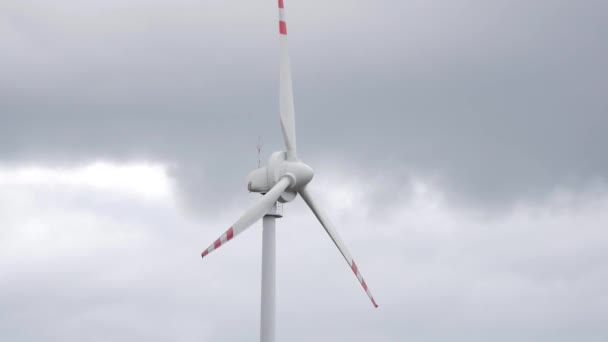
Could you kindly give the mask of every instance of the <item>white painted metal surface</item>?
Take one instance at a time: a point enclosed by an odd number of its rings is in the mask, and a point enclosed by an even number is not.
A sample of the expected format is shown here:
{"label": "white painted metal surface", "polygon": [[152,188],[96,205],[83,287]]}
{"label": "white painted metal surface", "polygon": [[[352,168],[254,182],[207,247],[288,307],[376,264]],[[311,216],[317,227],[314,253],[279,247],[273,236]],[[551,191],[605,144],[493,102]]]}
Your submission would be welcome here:
{"label": "white painted metal surface", "polygon": [[307,187],[314,175],[313,169],[298,160],[296,152],[296,136],[292,78],[287,45],[287,26],[285,17],[284,0],[278,0],[279,8],[280,58],[280,122],[287,152],[281,151],[272,154],[267,167],[256,169],[247,176],[248,190],[266,194],[238,219],[231,228],[227,231],[202,253],[203,258],[221,246],[263,217],[263,226],[262,275],[260,337],[261,342],[275,342],[275,323],[276,305],[275,301],[276,231],[276,218],[283,215],[277,210],[276,201],[286,203],[294,200],[299,193],[315,215],[346,261],[375,307],[378,307],[359,269],[338,233],[319,203],[314,200]]}
{"label": "white painted metal surface", "polygon": [[276,185],[247,211],[221,236],[202,253],[203,258],[242,232],[263,217],[279,198],[284,191],[290,186],[290,180],[287,176],[280,179]]}
{"label": "white painted metal surface", "polygon": [[288,161],[297,161],[296,146],[295,111],[294,102],[293,87],[291,69],[287,41],[287,33],[285,15],[285,9],[280,7],[279,9],[280,21],[280,83],[280,120],[288,157]]}
{"label": "white painted metal surface", "polygon": [[275,335],[276,331],[275,324],[276,304],[275,300],[276,290],[276,224],[276,217],[273,215],[267,215],[263,217],[263,237],[262,260],[261,300],[260,335],[260,342],[275,342]]}
{"label": "white painted metal surface", "polygon": [[310,208],[322,225],[348,264],[363,287],[366,293],[374,306],[378,307],[372,295],[355,262],[341,238],[338,234],[331,221],[320,205],[314,201],[312,196],[306,187],[298,192]]}

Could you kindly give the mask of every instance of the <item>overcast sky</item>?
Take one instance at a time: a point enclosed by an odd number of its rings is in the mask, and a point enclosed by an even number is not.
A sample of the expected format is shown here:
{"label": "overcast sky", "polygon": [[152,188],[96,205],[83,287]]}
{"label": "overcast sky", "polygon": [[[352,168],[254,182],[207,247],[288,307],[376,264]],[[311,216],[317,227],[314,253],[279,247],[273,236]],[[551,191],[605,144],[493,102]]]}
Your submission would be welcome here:
{"label": "overcast sky", "polygon": [[[608,341],[608,107],[608,3],[604,1],[483,1],[477,0],[431,1],[286,0],[295,93],[299,156],[316,170],[312,186],[325,204],[381,307],[374,310],[329,238],[299,198],[285,208],[286,217],[278,221],[278,339],[293,341]],[[278,117],[278,42],[276,1],[158,0],[53,1],[7,0],[0,4],[0,339],[10,341],[253,341],[258,340],[261,240],[261,222],[202,262],[199,255],[257,198],[246,190],[245,177],[257,164],[256,142],[261,135],[263,163],[272,152],[283,148]]]}

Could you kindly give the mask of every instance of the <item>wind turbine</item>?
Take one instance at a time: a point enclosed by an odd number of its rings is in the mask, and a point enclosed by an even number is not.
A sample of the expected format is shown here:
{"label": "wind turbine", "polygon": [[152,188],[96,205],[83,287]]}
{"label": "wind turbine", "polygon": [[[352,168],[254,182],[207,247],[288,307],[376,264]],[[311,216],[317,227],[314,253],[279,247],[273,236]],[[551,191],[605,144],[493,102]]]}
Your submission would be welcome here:
{"label": "wind turbine", "polygon": [[241,233],[263,217],[262,283],[261,304],[261,325],[260,336],[262,342],[275,342],[275,219],[283,215],[277,211],[277,201],[281,203],[291,202],[299,194],[310,208],[338,249],[362,286],[374,307],[378,307],[354,260],[321,205],[313,198],[308,186],[314,175],[312,168],[298,159],[296,152],[295,116],[291,70],[287,44],[287,28],[284,4],[284,0],[278,0],[279,14],[280,54],[280,122],[287,151],[280,151],[272,154],[266,167],[261,167],[254,170],[247,177],[249,191],[263,194],[262,198],[251,207],[222,235],[201,254],[203,258]]}

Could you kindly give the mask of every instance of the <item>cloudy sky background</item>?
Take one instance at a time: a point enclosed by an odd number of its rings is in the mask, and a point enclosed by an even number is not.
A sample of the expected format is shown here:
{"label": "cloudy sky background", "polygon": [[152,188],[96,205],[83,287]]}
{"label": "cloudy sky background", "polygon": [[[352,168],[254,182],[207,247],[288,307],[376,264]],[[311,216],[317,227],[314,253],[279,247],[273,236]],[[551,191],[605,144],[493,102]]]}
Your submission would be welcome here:
{"label": "cloudy sky background", "polygon": [[[299,153],[316,171],[314,186],[358,262],[381,308],[374,310],[324,231],[299,199],[285,208],[287,216],[278,222],[278,339],[294,341],[404,341],[605,341],[608,337],[608,158],[604,149],[608,144],[608,33],[606,1],[523,1],[290,1],[286,1],[295,87]],[[264,157],[283,147],[278,122],[278,49],[275,1],[54,1],[8,1],[0,5],[0,338],[13,341],[145,341],[256,340],[258,335],[261,223],[203,262],[198,255],[257,198],[246,193],[244,176],[257,165],[256,140],[262,135]]]}

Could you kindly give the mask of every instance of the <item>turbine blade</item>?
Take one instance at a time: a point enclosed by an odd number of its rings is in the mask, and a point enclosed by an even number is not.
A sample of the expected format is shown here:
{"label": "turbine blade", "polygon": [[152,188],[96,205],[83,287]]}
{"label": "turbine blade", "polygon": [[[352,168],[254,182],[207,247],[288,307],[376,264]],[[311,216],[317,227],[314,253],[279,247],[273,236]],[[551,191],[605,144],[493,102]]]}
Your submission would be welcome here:
{"label": "turbine blade", "polygon": [[290,185],[290,179],[286,177],[282,177],[276,185],[248,210],[219,238],[205,250],[200,254],[204,258],[210,253],[229,241],[249,227],[265,215],[269,211],[280,196]]}
{"label": "turbine blade", "polygon": [[279,10],[280,54],[280,121],[283,135],[287,151],[288,160],[293,161],[297,161],[296,150],[296,139],[295,116],[293,88],[290,61],[288,52],[287,39],[287,28],[284,4],[284,0],[278,0]]}
{"label": "turbine blade", "polygon": [[318,204],[313,199],[307,187],[306,187],[299,191],[299,193],[304,200],[325,229],[328,234],[352,270],[376,309],[378,306],[373,297],[355,262],[349,252],[344,243],[338,234],[328,217]]}

